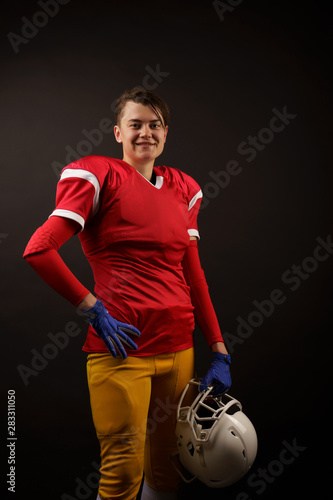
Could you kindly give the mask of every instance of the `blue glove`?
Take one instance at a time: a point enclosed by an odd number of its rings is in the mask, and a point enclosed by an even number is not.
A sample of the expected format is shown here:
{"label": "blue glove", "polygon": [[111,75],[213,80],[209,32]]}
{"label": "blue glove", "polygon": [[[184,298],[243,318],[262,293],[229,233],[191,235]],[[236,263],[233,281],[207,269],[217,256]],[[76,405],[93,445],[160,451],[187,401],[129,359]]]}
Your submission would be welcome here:
{"label": "blue glove", "polygon": [[213,396],[214,395],[222,394],[228,391],[231,386],[231,380],[230,369],[231,359],[230,354],[226,355],[221,353],[215,352],[213,354],[213,361],[208,371],[202,381],[200,385],[200,391],[207,389],[210,385],[214,384],[215,386],[212,392]]}
{"label": "blue glove", "polygon": [[128,357],[123,346],[123,343],[132,349],[138,349],[138,346],[130,339],[126,333],[139,337],[142,333],[133,326],[119,321],[111,317],[101,301],[98,299],[96,303],[92,308],[82,311],[88,316],[88,320],[98,335],[103,340],[112,356],[117,357],[118,353],[124,360]]}

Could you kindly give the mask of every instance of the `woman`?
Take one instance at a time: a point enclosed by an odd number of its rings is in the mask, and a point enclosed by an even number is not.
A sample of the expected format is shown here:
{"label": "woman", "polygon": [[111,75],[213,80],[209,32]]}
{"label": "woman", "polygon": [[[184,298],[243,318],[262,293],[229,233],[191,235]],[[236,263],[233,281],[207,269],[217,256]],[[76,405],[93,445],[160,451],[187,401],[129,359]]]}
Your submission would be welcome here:
{"label": "woman", "polygon": [[[179,485],[179,478],[168,458],[177,450],[175,434],[176,407],[184,387],[194,375],[194,356],[193,341],[194,315],[213,352],[213,362],[202,382],[201,389],[216,382],[215,392],[225,392],[230,386],[230,357],[225,348],[199,259],[197,243],[199,237],[197,218],[202,193],[197,183],[189,176],[174,168],[154,166],[155,159],[162,153],[168,132],[169,110],[164,101],[154,93],[137,88],[125,92],[117,101],[115,138],[123,147],[123,160],[99,156],[87,156],[67,166],[63,171],[57,188],[56,207],[47,221],[33,234],[23,256],[48,284],[87,315],[90,324],[83,350],[88,353],[87,368],[92,414],[101,450],[101,474],[98,499],[136,499],[144,473],[142,500],[175,499]],[[60,246],[77,232],[94,274],[95,288],[94,295],[74,277],[57,252]]]}

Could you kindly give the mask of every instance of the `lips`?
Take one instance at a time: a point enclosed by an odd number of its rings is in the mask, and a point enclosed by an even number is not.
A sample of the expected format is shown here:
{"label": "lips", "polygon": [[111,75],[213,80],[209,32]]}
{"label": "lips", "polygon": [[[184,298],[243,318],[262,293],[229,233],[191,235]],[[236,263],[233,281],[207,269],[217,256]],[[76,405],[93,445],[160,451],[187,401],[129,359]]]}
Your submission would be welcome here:
{"label": "lips", "polygon": [[144,142],[140,142],[142,143],[135,143],[137,146],[146,147],[154,146],[154,143]]}

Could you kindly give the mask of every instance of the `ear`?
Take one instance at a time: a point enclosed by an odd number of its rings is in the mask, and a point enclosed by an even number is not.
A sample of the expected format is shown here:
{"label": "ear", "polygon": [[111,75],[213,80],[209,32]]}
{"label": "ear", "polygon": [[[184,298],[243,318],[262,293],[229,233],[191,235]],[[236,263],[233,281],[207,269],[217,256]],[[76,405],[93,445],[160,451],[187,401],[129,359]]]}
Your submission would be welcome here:
{"label": "ear", "polygon": [[120,127],[119,129],[118,125],[115,125],[114,128],[114,132],[115,138],[118,143],[122,143],[121,134]]}
{"label": "ear", "polygon": [[169,127],[167,125],[164,130],[164,144],[166,141],[166,139]]}

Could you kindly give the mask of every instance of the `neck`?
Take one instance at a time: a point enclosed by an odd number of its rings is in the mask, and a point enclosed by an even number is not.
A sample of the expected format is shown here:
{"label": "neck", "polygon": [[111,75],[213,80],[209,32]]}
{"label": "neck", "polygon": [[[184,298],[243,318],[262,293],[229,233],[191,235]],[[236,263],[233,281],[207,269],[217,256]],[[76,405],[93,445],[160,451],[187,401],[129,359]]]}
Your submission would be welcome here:
{"label": "neck", "polygon": [[153,168],[154,164],[154,160],[150,160],[147,162],[135,162],[128,158],[124,154],[123,161],[124,161],[129,164],[138,171],[142,175],[147,179],[150,180],[152,176]]}

